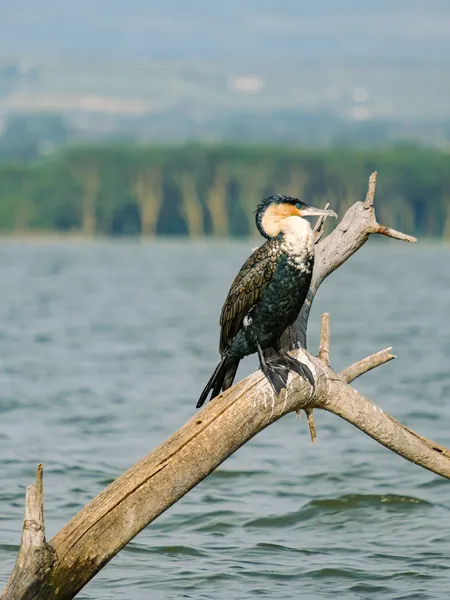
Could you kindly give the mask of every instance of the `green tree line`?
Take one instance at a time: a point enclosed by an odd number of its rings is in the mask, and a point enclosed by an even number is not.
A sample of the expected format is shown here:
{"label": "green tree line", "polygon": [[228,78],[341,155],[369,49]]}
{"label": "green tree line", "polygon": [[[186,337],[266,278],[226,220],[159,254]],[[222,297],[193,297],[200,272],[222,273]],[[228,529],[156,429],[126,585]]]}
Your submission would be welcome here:
{"label": "green tree line", "polygon": [[138,235],[241,236],[254,234],[254,207],[259,199],[275,192],[297,196],[314,205],[322,206],[328,201],[341,217],[347,208],[366,194],[368,176],[374,170],[378,170],[377,209],[380,222],[416,234],[450,239],[450,154],[436,150],[408,146],[369,151],[344,148],[325,150],[307,150],[273,147],[217,145],[188,145],[173,147],[113,146],[77,147],[51,156],[36,164],[5,164],[0,167],[0,232],[21,233],[37,231],[79,232],[85,236],[104,235]]}

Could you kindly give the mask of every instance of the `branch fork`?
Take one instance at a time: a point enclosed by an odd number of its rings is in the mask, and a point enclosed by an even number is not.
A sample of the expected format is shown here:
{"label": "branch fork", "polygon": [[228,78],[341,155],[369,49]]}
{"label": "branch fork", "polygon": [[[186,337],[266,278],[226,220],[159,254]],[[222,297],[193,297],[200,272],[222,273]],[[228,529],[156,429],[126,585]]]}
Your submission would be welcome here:
{"label": "branch fork", "polygon": [[312,409],[326,410],[346,420],[397,454],[450,480],[450,450],[423,438],[388,415],[349,385],[357,377],[395,358],[389,347],[351,365],[337,375],[330,366],[330,330],[328,313],[322,316],[319,353],[316,358],[306,351],[306,331],[310,309],[318,289],[325,278],[355,253],[367,240],[371,234],[378,234],[409,242],[417,241],[413,237],[378,224],[374,209],[377,172],[370,176],[367,195],[364,201],[355,203],[330,235],[323,237],[324,221],[320,218],[315,228],[316,256],[312,281],[308,297],[295,324],[286,331],[282,339],[282,348],[295,354],[304,353],[314,370],[317,384],[315,394],[310,398],[310,385],[295,374],[283,398],[274,398],[271,405],[262,400],[270,395],[269,384],[260,371],[254,373],[210,402],[178,431],[104,490],[68,522],[48,543],[45,538],[42,481],[42,465],[38,467],[35,484],[28,488],[22,541],[15,568],[0,600],[70,600],[138,533],[183,496],[257,433],[287,413],[306,411],[312,442],[317,438]]}

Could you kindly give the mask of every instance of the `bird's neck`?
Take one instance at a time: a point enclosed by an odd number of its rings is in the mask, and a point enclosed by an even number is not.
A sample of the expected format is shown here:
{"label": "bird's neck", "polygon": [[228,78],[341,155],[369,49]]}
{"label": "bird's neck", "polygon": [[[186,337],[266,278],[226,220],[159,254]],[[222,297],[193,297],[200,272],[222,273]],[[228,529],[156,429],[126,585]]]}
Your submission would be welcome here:
{"label": "bird's neck", "polygon": [[312,230],[310,224],[306,219],[296,216],[292,216],[283,220],[283,224],[281,230],[281,246],[283,250],[288,256],[302,258],[309,255],[312,255],[314,251],[314,242]]}

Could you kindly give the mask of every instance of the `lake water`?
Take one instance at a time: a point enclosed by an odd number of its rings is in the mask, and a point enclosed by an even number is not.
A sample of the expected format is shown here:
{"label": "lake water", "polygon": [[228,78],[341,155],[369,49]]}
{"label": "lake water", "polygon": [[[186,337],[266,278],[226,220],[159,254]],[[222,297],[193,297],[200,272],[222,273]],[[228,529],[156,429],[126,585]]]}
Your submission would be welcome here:
{"label": "lake water", "polygon": [[[43,461],[47,536],[49,540],[62,525],[105,486],[170,435],[194,414],[196,400],[217,361],[218,317],[227,288],[255,242],[162,242],[143,244],[128,242],[82,244],[59,242],[34,243],[2,242],[0,250],[0,585],[6,582],[14,563],[21,534],[25,487],[32,482],[36,465]],[[336,416],[317,413],[318,445],[311,446],[306,422],[290,414],[253,439],[196,488],[141,533],[77,596],[85,600],[164,600],[180,598],[223,600],[318,598],[361,599],[447,599],[450,592],[450,482],[401,459]],[[450,246],[421,243],[412,245],[371,241],[321,286],[310,321],[310,349],[316,352],[320,312],[331,312],[331,363],[336,370],[391,344],[399,358],[355,381],[355,387],[407,425],[435,441],[450,446]],[[238,372],[247,375],[257,364],[253,357]]]}

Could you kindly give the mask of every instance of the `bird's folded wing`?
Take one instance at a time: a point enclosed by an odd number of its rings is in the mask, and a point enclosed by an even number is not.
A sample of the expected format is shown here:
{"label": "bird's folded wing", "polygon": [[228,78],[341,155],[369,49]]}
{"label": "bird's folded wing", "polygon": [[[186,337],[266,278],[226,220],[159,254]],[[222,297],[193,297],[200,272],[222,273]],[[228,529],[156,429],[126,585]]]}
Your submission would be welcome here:
{"label": "bird's folded wing", "polygon": [[277,253],[272,248],[271,239],[254,251],[244,264],[234,281],[231,287],[223,307],[220,319],[221,332],[219,349],[222,353],[241,328],[245,317],[251,309],[259,300],[272,279],[277,267]]}

